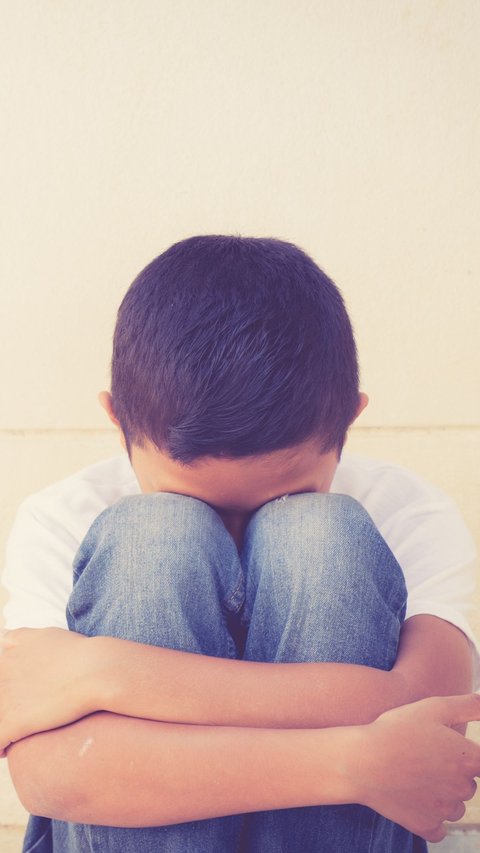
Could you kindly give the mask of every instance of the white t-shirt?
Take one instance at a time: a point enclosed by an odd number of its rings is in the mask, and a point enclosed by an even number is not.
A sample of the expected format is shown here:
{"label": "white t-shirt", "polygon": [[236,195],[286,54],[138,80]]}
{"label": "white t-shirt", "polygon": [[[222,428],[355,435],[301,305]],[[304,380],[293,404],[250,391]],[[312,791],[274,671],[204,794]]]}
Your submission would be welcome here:
{"label": "white t-shirt", "polygon": [[[443,492],[410,472],[397,466],[344,453],[330,491],[351,496],[364,506],[402,567],[408,591],[407,618],[419,614],[431,614],[456,625],[477,645],[468,621],[475,581],[475,549],[473,541],[456,507]],[[67,628],[65,612],[72,585],[72,565],[75,554],[95,517],[122,497],[139,493],[140,489],[126,454],[95,464],[27,498],[19,509],[7,546],[3,583],[10,595],[4,610],[6,628],[55,626]]]}

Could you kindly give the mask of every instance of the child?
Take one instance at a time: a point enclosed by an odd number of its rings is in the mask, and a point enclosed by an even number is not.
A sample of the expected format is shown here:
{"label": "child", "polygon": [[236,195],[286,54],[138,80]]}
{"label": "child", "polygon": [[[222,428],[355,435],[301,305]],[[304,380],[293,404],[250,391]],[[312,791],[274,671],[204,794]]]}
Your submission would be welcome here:
{"label": "child", "polygon": [[5,612],[7,628],[45,628],[7,632],[0,670],[3,689],[0,747],[26,738],[8,749],[10,767],[19,795],[32,813],[24,851],[173,851],[273,853],[304,851],[408,853],[444,836],[443,820],[459,820],[480,772],[480,749],[451,728],[480,717],[478,696],[436,699],[410,704],[424,698],[471,691],[471,633],[464,614],[471,590],[473,545],[456,510],[442,493],[401,468],[341,454],[349,427],[368,402],[359,390],[356,351],[351,326],[339,291],[310,258],[294,245],[271,239],[200,235],[173,245],[140,273],[121,303],[114,337],[111,392],[99,396],[129,455],[92,466],[24,502],[10,538],[4,580],[11,596]]}

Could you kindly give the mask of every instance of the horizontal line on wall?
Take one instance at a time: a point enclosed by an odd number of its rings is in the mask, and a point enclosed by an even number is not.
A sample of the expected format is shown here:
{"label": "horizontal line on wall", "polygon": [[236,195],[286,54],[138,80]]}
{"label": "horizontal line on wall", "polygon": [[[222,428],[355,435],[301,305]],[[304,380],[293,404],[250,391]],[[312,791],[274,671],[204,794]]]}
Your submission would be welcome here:
{"label": "horizontal line on wall", "polygon": [[[480,424],[468,425],[431,425],[423,426],[407,424],[403,425],[380,425],[358,426],[352,427],[352,432],[358,433],[379,432],[399,432],[412,431],[425,433],[432,432],[450,432],[454,431],[463,432],[480,432]],[[114,436],[117,432],[113,429],[67,428],[44,428],[36,429],[28,428],[24,429],[18,428],[12,429],[0,429],[0,436],[18,437],[29,436],[42,436],[54,434],[59,435],[65,435],[106,436]]]}
{"label": "horizontal line on wall", "polygon": [[40,436],[52,434],[103,436],[112,436],[116,434],[116,430],[112,429],[75,428],[9,428],[5,429],[0,429],[0,435],[6,435],[16,437],[37,435]]}
{"label": "horizontal line on wall", "polygon": [[392,432],[411,431],[425,432],[440,431],[457,431],[461,432],[474,431],[480,431],[480,424],[466,425],[415,425],[408,424],[404,425],[396,425],[354,426],[351,429],[352,432],[363,432],[388,431]]}

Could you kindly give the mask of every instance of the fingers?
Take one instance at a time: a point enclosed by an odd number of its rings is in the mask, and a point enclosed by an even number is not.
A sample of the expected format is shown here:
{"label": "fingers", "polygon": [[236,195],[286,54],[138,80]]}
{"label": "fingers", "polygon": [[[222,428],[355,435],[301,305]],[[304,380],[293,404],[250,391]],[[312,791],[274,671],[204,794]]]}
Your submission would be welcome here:
{"label": "fingers", "polygon": [[13,648],[26,641],[35,640],[42,634],[52,629],[25,628],[9,629],[0,630],[0,653],[2,649]]}
{"label": "fingers", "polygon": [[446,830],[444,824],[441,824],[437,827],[429,831],[424,834],[422,833],[423,837],[429,842],[435,843],[442,841],[446,836]]}
{"label": "fingers", "polygon": [[[462,800],[458,800],[449,806],[445,803],[446,814],[444,816],[443,820],[450,822],[458,822],[465,815],[466,807]],[[437,842],[442,840],[446,835],[446,828],[445,823],[442,822],[436,826],[423,832],[419,832],[428,842]]]}
{"label": "fingers", "polygon": [[0,652],[5,649],[10,648],[16,645],[14,638],[15,631],[2,630],[0,633]]}
{"label": "fingers", "polygon": [[464,815],[466,811],[465,803],[459,801],[452,811],[450,812],[446,818],[447,821],[454,822],[459,821]]}
{"label": "fingers", "polygon": [[0,735],[0,757],[4,757],[8,748],[14,740],[13,734],[10,730],[9,724],[3,719],[1,720]]}
{"label": "fingers", "polygon": [[472,779],[469,785],[469,790],[470,791],[466,792],[466,796],[463,796],[463,800],[467,801],[472,799],[474,797],[477,790],[477,783],[473,780]]}
{"label": "fingers", "polygon": [[10,740],[5,737],[6,734],[3,730],[0,734],[0,758],[7,757],[7,750],[10,745]]}

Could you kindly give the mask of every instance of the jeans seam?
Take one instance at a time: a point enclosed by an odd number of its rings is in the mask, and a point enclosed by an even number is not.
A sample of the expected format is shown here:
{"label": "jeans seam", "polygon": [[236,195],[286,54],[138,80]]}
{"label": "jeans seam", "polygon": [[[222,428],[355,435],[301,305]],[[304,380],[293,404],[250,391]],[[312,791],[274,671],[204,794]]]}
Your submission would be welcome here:
{"label": "jeans seam", "polygon": [[375,838],[375,829],[378,823],[379,815],[377,812],[372,812],[373,818],[371,824],[371,829],[370,836],[367,853],[372,853],[372,848]]}
{"label": "jeans seam", "polygon": [[232,613],[238,613],[243,603],[244,597],[244,590],[242,589],[244,585],[244,576],[241,572],[238,581],[232,592],[223,600],[222,607]]}
{"label": "jeans seam", "polygon": [[38,846],[47,836],[51,830],[51,826],[49,826],[49,827],[39,839],[37,839],[33,845],[28,848],[28,850],[25,850],[24,853],[32,853]]}

